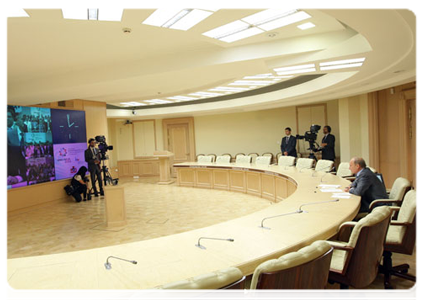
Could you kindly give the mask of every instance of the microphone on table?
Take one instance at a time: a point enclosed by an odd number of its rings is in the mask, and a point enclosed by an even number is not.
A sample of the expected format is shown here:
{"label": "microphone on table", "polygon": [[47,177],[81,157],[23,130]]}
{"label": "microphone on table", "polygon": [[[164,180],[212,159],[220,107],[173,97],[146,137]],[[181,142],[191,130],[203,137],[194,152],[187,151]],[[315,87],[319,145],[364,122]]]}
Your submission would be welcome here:
{"label": "microphone on table", "polygon": [[307,213],[307,211],[302,210],[302,208],[303,206],[319,204],[335,202],[338,202],[339,200],[340,199],[336,199],[334,200],[324,201],[308,203],[304,204],[301,205],[298,210],[297,213]]}
{"label": "microphone on table", "polygon": [[328,174],[330,174],[330,172],[326,172],[321,178],[321,182],[320,180],[321,184],[323,182],[323,178]]}
{"label": "microphone on table", "polygon": [[294,165],[286,165],[284,169],[285,170],[289,167],[294,167]]}
{"label": "microphone on table", "polygon": [[317,170],[314,170],[312,173],[312,177],[315,177],[314,174],[327,168],[325,167],[323,168],[321,168]]}
{"label": "microphone on table", "polygon": [[200,240],[202,239],[219,240],[223,241],[234,242],[234,239],[230,238],[226,239],[222,238],[216,238],[204,237],[200,237],[198,240],[197,244],[195,244],[195,246],[200,248],[201,249],[205,250],[207,248],[205,247],[204,246],[200,244]]}
{"label": "microphone on table", "polygon": [[270,230],[272,228],[268,227],[264,227],[263,224],[265,220],[278,217],[294,214],[298,214],[300,212],[298,211],[293,211],[295,212],[287,213],[283,214],[274,216],[267,217],[263,219],[262,218],[261,224],[262,225],[258,227],[261,228]]}
{"label": "microphone on table", "polygon": [[109,258],[112,258],[121,260],[132,263],[133,264],[137,264],[137,261],[133,260],[129,260],[113,256],[109,256],[107,259],[105,264],[104,264],[106,269],[109,270],[112,268],[111,265],[111,263],[109,263]]}

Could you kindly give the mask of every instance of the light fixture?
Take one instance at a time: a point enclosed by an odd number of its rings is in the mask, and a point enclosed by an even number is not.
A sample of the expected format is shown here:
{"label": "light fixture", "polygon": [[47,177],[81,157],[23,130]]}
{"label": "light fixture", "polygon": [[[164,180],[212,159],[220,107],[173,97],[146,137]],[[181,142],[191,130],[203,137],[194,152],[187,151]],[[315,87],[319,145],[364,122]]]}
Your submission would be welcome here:
{"label": "light fixture", "polygon": [[251,26],[250,25],[242,21],[238,20],[233,22],[232,22],[203,33],[203,35],[213,38],[218,39],[240,32],[249,28]]}
{"label": "light fixture", "polygon": [[364,57],[362,58],[358,58],[342,60],[327,62],[323,62],[319,64],[321,70],[330,70],[346,68],[361,67],[364,62],[366,58]]}
{"label": "light fixture", "polygon": [[300,11],[298,12],[294,12],[296,13],[286,15],[269,22],[264,23],[256,26],[266,31],[268,31],[283,27],[292,24],[312,17],[304,11]]}
{"label": "light fixture", "polygon": [[166,98],[172,100],[185,101],[195,100],[198,98],[183,96],[175,96],[171,97]]}
{"label": "light fixture", "polygon": [[356,63],[354,64],[337,65],[322,67],[320,67],[320,70],[324,71],[329,70],[342,69],[346,68],[350,68],[359,67],[363,65],[363,63]]}
{"label": "light fixture", "polygon": [[232,87],[217,87],[209,90],[209,91],[213,91],[230,92],[238,92],[247,91],[248,89],[249,88]]}
{"label": "light fixture", "polygon": [[85,20],[111,21],[121,21],[123,13],[123,9],[109,8],[105,8],[83,9],[70,7],[68,8],[62,8],[62,14],[64,19]]}
{"label": "light fixture", "polygon": [[245,80],[238,80],[234,82],[229,84],[230,85],[239,85],[244,86],[242,85],[251,86],[263,86],[268,85],[274,83],[273,81],[264,81],[266,80],[261,81]]}
{"label": "light fixture", "polygon": [[312,72],[316,71],[315,64],[303,64],[305,65],[300,65],[287,67],[275,68],[274,71],[277,72],[278,75],[289,75],[303,73]]}
{"label": "light fixture", "polygon": [[229,35],[225,37],[220,38],[219,40],[229,43],[243,39],[249,37],[259,34],[264,32],[264,31],[260,29],[255,27],[252,27],[245,30]]}
{"label": "light fixture", "polygon": [[316,25],[310,22],[308,22],[297,26],[297,28],[302,29],[300,30],[304,30],[312,28],[316,26]]}
{"label": "light fixture", "polygon": [[220,93],[203,92],[195,92],[197,93],[192,93],[188,95],[194,96],[207,97],[215,97],[223,95]]}
{"label": "light fixture", "polygon": [[10,17],[29,17],[28,13],[23,9],[9,9],[8,7],[7,12],[7,16]]}
{"label": "light fixture", "polygon": [[135,102],[124,102],[120,103],[121,105],[130,106],[142,106],[146,105],[145,103]]}
{"label": "light fixture", "polygon": [[149,100],[146,100],[144,101],[150,104],[160,104],[173,103],[173,101],[158,99],[153,99]]}
{"label": "light fixture", "polygon": [[150,15],[146,20],[144,20],[143,24],[154,26],[174,29],[186,31],[202,21],[208,17],[213,14],[213,12],[204,10],[196,9],[158,9]]}

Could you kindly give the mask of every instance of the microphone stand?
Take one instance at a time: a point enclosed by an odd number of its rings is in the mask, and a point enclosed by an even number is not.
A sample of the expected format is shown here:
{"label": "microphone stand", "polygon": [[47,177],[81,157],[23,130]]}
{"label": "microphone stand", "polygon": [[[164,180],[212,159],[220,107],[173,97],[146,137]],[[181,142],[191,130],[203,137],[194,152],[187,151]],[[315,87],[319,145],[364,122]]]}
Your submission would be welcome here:
{"label": "microphone stand", "polygon": [[260,227],[258,228],[266,229],[270,230],[272,228],[268,227],[264,227],[263,224],[265,220],[278,217],[289,215],[301,213],[301,212],[297,210],[297,211],[292,212],[279,215],[268,217],[267,217],[263,219],[262,218],[261,225],[257,227]]}
{"label": "microphone stand", "polygon": [[201,249],[205,250],[207,248],[205,247],[204,246],[200,244],[200,240],[202,239],[219,240],[223,241],[234,242],[234,239],[230,238],[226,239],[220,238],[201,237],[198,240],[197,244],[195,244],[195,246]]}
{"label": "microphone stand", "polygon": [[299,208],[297,212],[300,213],[307,213],[307,211],[302,210],[303,205],[304,206],[318,204],[329,203],[334,202],[338,202],[339,200],[340,199],[336,199],[334,200],[324,201],[308,203],[304,204],[302,204]]}
{"label": "microphone stand", "polygon": [[120,260],[132,263],[133,264],[137,264],[137,261],[133,260],[129,260],[113,256],[109,256],[107,259],[105,264],[104,264],[106,269],[109,270],[112,268],[110,263],[109,262],[109,258],[119,259]]}
{"label": "microphone stand", "polygon": [[300,169],[299,172],[299,173],[303,173],[301,171],[305,169],[311,169],[311,167],[304,167]]}

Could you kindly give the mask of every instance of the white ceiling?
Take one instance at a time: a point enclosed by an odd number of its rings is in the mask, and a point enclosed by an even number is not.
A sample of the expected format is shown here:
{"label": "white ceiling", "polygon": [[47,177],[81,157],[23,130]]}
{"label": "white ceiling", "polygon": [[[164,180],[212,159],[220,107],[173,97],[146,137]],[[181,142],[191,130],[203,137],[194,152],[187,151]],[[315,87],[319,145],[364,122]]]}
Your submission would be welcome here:
{"label": "white ceiling", "polygon": [[[121,22],[67,20],[63,19],[61,10],[28,9],[29,18],[8,18],[8,104],[26,105],[72,99],[103,101],[113,105],[123,102],[157,99],[203,91],[241,79],[245,76],[272,72],[273,68],[351,58],[366,57],[363,67],[323,72],[318,70],[312,74],[328,74],[295,87],[252,96],[217,102],[173,107],[154,107],[138,110],[137,118],[159,116],[192,115],[262,109],[339,98],[367,92],[415,80],[416,68],[415,47],[415,15],[406,10],[305,10],[313,18],[275,30],[276,37],[268,37],[266,33],[229,44],[206,37],[201,33],[252,14],[261,10],[235,9],[220,10],[188,31],[182,31],[143,25],[142,22],[155,10],[125,9]],[[130,110],[108,110],[108,117],[133,117]],[[304,32],[295,26],[310,21],[317,26]],[[128,35],[121,32],[126,26],[133,31]]]}

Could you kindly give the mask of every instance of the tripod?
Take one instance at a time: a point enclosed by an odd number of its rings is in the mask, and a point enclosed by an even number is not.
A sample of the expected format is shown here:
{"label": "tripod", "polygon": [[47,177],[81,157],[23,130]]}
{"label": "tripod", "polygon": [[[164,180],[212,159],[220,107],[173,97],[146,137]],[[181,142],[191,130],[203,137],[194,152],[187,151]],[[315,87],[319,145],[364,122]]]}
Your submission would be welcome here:
{"label": "tripod", "polygon": [[109,185],[117,185],[118,181],[118,179],[113,179],[109,171],[108,170],[107,166],[105,166],[105,160],[102,160],[102,168],[104,184],[106,187],[109,183]]}

